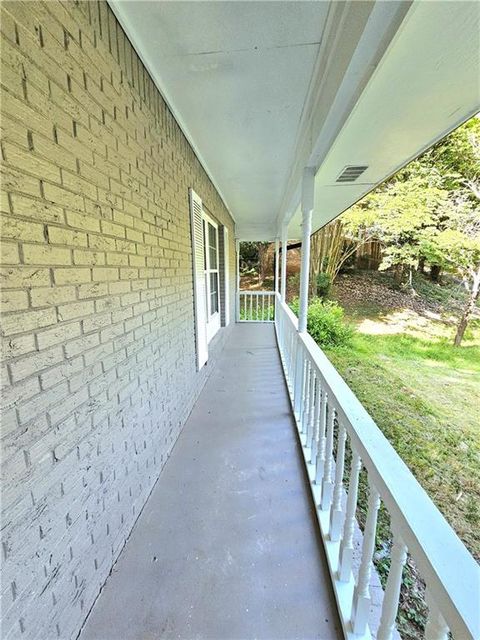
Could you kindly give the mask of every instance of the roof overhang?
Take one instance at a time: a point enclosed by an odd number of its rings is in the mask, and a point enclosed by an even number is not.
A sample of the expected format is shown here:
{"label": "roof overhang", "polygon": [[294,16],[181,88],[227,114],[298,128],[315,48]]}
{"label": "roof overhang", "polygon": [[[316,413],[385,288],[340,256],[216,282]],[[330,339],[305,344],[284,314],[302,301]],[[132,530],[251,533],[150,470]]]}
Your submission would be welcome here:
{"label": "roof overhang", "polygon": [[[289,238],[300,237],[300,183],[304,166],[313,167],[316,172],[313,229],[320,228],[425,149],[480,109],[479,62],[480,5],[476,2],[377,1],[339,2],[162,2],[126,0],[113,0],[109,2],[237,223],[237,238],[266,241],[279,235],[282,224],[289,223]],[[347,165],[361,165],[369,167],[353,184],[336,182],[338,176]]]}

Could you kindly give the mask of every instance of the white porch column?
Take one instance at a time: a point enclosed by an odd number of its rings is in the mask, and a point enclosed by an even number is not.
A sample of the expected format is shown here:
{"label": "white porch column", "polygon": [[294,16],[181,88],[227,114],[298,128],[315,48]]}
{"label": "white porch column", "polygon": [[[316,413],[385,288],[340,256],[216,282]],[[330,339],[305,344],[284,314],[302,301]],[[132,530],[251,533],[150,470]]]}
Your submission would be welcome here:
{"label": "white porch column", "polygon": [[282,250],[281,259],[281,275],[280,279],[281,293],[281,298],[284,303],[286,299],[286,288],[287,284],[286,279],[287,255],[287,244],[288,240],[287,233],[288,229],[286,224],[282,226],[281,246]]}
{"label": "white porch column", "polygon": [[310,247],[311,226],[314,201],[314,182],[315,174],[313,168],[305,168],[303,173],[301,206],[302,210],[302,238],[301,261],[300,292],[299,318],[298,329],[299,333],[306,333],[307,325],[308,297],[309,275]]}
{"label": "white porch column", "polygon": [[236,322],[239,322],[240,318],[240,242],[237,238],[235,243],[236,249]]}
{"label": "white porch column", "polygon": [[275,265],[274,284],[274,288],[276,294],[279,290],[279,239],[278,236],[275,240]]}

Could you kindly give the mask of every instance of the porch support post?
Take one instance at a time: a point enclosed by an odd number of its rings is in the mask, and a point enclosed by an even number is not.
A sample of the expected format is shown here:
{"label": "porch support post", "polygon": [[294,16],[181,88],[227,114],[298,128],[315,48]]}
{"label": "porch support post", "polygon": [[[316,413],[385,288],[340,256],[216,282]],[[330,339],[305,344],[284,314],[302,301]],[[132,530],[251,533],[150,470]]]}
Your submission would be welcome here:
{"label": "porch support post", "polygon": [[279,290],[279,240],[278,236],[275,240],[275,259],[274,263],[275,265],[274,284],[274,289],[276,294]]}
{"label": "porch support post", "polygon": [[287,234],[287,225],[283,225],[282,228],[281,245],[282,249],[281,260],[281,275],[280,279],[281,291],[281,298],[284,303],[286,299],[286,278],[287,256],[287,241],[288,243]]}
{"label": "porch support post", "polygon": [[237,238],[235,243],[236,247],[236,322],[240,322],[240,242]]}
{"label": "porch support post", "polygon": [[298,327],[298,333],[305,333],[307,329],[308,296],[309,278],[310,246],[310,241],[312,221],[312,215],[314,203],[314,182],[315,174],[313,168],[305,168],[303,173],[301,206],[302,210],[302,238],[301,261],[300,290],[299,320]]}

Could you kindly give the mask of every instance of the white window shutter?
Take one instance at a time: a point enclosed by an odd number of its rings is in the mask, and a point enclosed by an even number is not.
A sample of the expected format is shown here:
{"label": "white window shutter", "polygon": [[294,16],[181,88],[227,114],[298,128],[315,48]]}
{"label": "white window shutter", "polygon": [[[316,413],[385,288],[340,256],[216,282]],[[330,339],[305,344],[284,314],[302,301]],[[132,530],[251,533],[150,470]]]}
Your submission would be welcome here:
{"label": "white window shutter", "polygon": [[225,290],[224,301],[225,307],[224,312],[225,322],[225,326],[228,326],[230,321],[230,303],[229,296],[230,292],[229,271],[229,237],[228,230],[225,225],[223,228],[224,238],[223,236],[224,258],[224,282]]}
{"label": "white window shutter", "polygon": [[206,309],[206,292],[204,258],[204,244],[202,210],[202,201],[192,188],[189,190],[190,200],[191,226],[192,238],[193,272],[194,296],[195,329],[197,360],[197,367],[199,371],[208,360],[207,322]]}

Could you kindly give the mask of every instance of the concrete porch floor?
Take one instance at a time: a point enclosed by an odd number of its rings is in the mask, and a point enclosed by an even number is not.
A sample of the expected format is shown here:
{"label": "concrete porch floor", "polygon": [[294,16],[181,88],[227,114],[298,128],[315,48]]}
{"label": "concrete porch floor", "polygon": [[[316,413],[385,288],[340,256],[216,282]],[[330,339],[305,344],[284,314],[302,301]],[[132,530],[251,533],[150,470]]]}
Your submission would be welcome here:
{"label": "concrete porch floor", "polygon": [[341,633],[322,546],[316,528],[272,324],[238,324],[233,327],[216,368],[212,372],[133,531],[83,629],[79,640],[151,640],[160,638],[234,640],[340,639]]}

